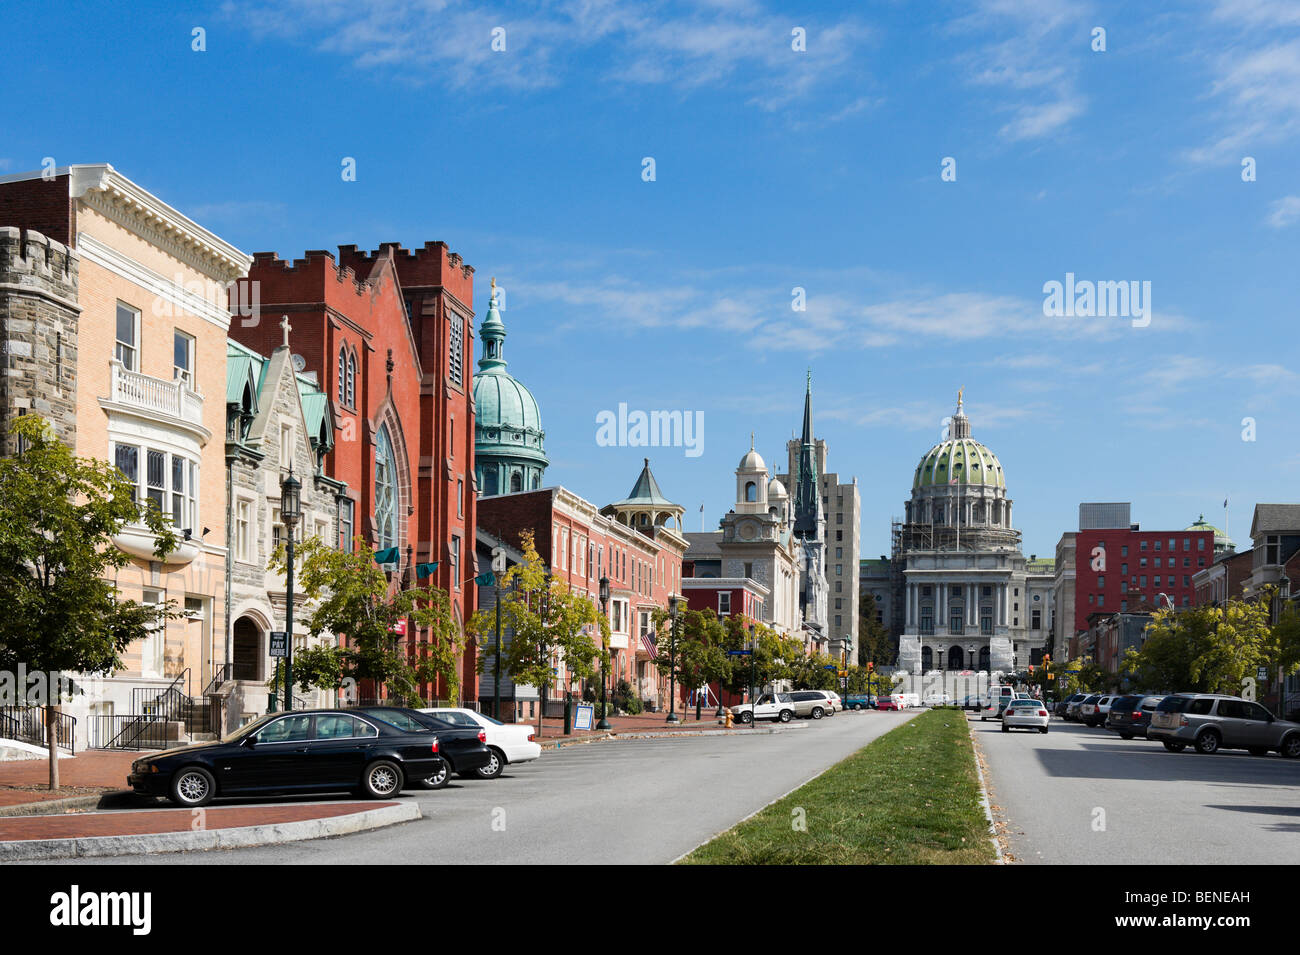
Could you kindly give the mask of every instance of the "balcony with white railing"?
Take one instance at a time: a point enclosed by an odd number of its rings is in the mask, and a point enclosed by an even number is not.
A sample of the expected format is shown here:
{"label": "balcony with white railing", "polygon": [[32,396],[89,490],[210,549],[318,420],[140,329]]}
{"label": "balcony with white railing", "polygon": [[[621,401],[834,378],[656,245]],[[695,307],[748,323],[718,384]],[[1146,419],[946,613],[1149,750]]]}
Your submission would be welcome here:
{"label": "balcony with white railing", "polygon": [[203,428],[203,396],[193,390],[181,379],[167,380],[127,369],[120,361],[112,358],[110,401],[115,404],[135,410],[173,418]]}

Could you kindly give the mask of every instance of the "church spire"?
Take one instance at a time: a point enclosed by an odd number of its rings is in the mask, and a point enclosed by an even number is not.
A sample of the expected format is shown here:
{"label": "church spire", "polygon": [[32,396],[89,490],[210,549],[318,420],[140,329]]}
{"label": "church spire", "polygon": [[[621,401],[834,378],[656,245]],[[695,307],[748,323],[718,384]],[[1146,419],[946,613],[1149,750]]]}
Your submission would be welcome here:
{"label": "church spire", "polygon": [[491,281],[491,291],[488,311],[480,328],[480,337],[483,342],[483,354],[478,363],[480,374],[505,374],[506,362],[503,356],[503,347],[507,332],[500,316],[499,300],[500,294],[493,277]]}
{"label": "church spire", "polygon": [[820,476],[818,470],[816,441],[813,435],[811,384],[811,370],[808,369],[803,424],[797,467],[794,508],[795,518],[795,534],[802,537],[818,535],[821,518]]}

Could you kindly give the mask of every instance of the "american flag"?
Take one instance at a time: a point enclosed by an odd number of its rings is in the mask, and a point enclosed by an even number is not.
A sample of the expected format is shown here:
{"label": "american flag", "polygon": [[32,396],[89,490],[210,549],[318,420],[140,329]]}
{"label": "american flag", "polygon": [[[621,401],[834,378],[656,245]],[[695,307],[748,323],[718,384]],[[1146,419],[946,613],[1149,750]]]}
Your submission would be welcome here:
{"label": "american flag", "polygon": [[641,647],[652,657],[657,656],[657,636],[652,632],[648,631],[641,634]]}

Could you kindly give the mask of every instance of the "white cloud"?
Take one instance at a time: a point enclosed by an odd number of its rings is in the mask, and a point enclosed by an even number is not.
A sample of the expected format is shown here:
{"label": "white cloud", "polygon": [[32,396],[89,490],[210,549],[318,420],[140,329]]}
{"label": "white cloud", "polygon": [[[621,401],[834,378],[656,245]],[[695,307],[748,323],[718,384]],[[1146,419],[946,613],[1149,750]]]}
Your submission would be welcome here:
{"label": "white cloud", "polygon": [[1287,196],[1273,202],[1268,215],[1265,220],[1268,225],[1276,229],[1288,227],[1300,219],[1300,196]]}

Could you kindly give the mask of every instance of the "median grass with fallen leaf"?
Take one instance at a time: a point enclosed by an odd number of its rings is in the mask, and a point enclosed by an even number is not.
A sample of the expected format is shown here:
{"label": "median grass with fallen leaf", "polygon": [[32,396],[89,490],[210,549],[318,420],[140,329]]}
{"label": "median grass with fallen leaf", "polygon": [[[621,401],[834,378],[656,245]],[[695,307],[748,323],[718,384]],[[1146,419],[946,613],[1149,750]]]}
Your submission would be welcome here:
{"label": "median grass with fallen leaf", "polygon": [[982,805],[975,760],[964,712],[940,709],[927,711],[876,740],[805,785],[689,854],[681,864],[765,865],[770,864],[984,864],[995,858]]}

